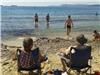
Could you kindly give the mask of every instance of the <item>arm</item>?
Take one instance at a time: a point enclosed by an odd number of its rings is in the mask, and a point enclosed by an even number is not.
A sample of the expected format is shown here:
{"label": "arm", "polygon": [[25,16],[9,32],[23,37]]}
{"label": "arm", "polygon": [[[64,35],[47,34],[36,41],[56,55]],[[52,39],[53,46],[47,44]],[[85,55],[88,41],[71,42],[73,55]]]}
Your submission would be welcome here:
{"label": "arm", "polygon": [[70,52],[71,46],[69,47],[65,50],[66,55],[68,55]]}
{"label": "arm", "polygon": [[44,56],[43,56],[38,48],[39,52],[39,61],[42,62],[47,60],[47,59],[44,54]]}
{"label": "arm", "polygon": [[65,20],[64,28],[66,28],[67,22],[67,20]]}
{"label": "arm", "polygon": [[71,47],[66,48],[68,49],[64,48],[62,48],[61,47],[60,52],[67,55],[68,53],[69,55],[70,49]]}
{"label": "arm", "polygon": [[64,50],[64,54],[68,55],[70,52],[71,50],[71,53],[75,53],[75,51],[71,48],[75,48],[77,46],[69,46],[68,48]]}
{"label": "arm", "polygon": [[14,57],[12,59],[13,61],[17,60],[16,53],[14,53]]}
{"label": "arm", "polygon": [[96,34],[93,34],[93,41],[97,40],[96,39]]}
{"label": "arm", "polygon": [[44,55],[43,57],[41,53],[40,53],[39,54],[39,61],[41,62],[46,61],[46,59]]}
{"label": "arm", "polygon": [[18,52],[19,54],[19,49],[17,49],[16,52],[14,52],[13,62],[15,60],[17,60]]}

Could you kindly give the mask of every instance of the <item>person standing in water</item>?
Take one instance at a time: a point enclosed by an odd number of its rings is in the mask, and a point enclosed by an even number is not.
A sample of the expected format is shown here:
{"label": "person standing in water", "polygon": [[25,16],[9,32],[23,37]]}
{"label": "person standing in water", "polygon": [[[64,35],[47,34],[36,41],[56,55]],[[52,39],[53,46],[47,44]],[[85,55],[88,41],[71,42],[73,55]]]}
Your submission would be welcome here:
{"label": "person standing in water", "polygon": [[63,28],[67,28],[67,35],[69,36],[71,32],[71,29],[73,25],[73,22],[70,15],[69,14],[68,19],[66,19],[65,23],[65,27]]}
{"label": "person standing in water", "polygon": [[98,16],[98,15],[97,11],[95,15]]}
{"label": "person standing in water", "polygon": [[38,14],[36,13],[34,17],[35,23],[35,28],[38,28]]}
{"label": "person standing in water", "polygon": [[49,25],[50,17],[48,13],[46,17],[46,23],[48,29],[49,27]]}

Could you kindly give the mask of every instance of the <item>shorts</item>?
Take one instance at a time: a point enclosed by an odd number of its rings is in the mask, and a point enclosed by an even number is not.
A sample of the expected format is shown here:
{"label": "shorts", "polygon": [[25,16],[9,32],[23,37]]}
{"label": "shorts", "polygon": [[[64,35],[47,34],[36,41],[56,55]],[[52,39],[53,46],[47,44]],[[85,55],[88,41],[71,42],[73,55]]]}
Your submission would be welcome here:
{"label": "shorts", "polygon": [[35,19],[35,22],[38,22],[38,19]]}
{"label": "shorts", "polygon": [[67,28],[71,29],[71,26],[67,25]]}

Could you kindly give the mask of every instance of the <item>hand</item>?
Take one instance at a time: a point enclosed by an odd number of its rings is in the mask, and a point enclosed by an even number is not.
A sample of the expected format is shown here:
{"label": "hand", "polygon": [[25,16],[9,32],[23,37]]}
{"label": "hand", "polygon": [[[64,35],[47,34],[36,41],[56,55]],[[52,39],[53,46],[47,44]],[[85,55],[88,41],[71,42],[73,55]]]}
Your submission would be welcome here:
{"label": "hand", "polygon": [[44,61],[48,60],[48,56],[47,55],[48,54],[44,55]]}

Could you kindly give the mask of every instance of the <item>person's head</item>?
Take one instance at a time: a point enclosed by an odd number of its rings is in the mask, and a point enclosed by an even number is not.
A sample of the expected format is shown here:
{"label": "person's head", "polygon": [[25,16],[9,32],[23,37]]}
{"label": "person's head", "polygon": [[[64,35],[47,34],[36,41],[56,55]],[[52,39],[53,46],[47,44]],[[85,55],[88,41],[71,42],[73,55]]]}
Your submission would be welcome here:
{"label": "person's head", "polygon": [[68,18],[71,18],[70,14],[69,16],[68,14]]}
{"label": "person's head", "polygon": [[49,17],[49,13],[48,12],[47,17]]}
{"label": "person's head", "polygon": [[25,39],[24,37],[23,44],[24,49],[29,49],[30,50],[33,46],[33,39],[29,37],[26,37]]}
{"label": "person's head", "polygon": [[93,33],[97,33],[97,30],[94,30]]}
{"label": "person's head", "polygon": [[35,12],[35,16],[38,16],[37,12],[36,14]]}
{"label": "person's head", "polygon": [[87,40],[83,34],[80,34],[80,35],[76,37],[77,42],[82,45],[83,45],[88,42],[87,41]]}

